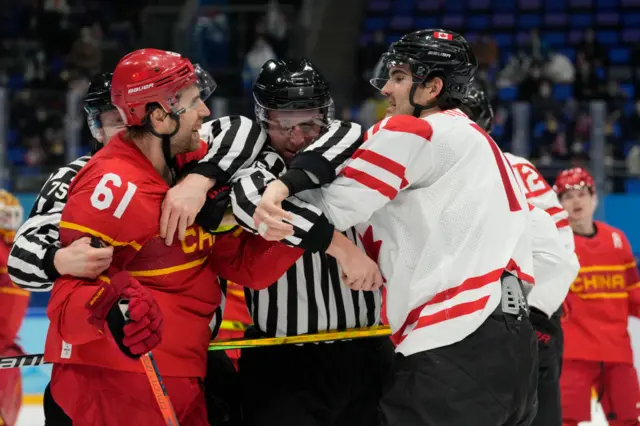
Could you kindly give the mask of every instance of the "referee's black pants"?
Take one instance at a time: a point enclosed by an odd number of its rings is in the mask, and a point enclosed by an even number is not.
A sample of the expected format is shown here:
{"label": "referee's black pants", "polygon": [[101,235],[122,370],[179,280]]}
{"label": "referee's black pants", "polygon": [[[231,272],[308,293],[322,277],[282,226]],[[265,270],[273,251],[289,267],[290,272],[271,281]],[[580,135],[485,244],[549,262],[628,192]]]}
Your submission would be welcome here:
{"label": "referee's black pants", "polygon": [[539,367],[538,388],[538,402],[539,400],[538,412],[531,426],[562,426],[562,419],[559,381],[562,367],[563,343],[563,334],[560,322],[560,317],[556,315],[551,318],[557,330],[549,343],[540,342],[538,346]]}
{"label": "referee's black pants", "polygon": [[243,403],[244,426],[376,426],[379,420],[378,405],[382,390],[388,378],[393,357],[393,345],[388,337],[382,337],[330,343],[278,346],[259,348],[243,349],[239,363],[239,369],[244,396]]}
{"label": "referee's black pants", "polygon": [[512,314],[494,313],[473,333],[461,341],[451,345],[406,356],[397,354],[393,366],[393,378],[381,400],[381,425],[386,426],[526,426],[531,424],[537,409],[536,392],[538,370],[537,359],[537,338],[530,322],[525,315],[520,319]]}

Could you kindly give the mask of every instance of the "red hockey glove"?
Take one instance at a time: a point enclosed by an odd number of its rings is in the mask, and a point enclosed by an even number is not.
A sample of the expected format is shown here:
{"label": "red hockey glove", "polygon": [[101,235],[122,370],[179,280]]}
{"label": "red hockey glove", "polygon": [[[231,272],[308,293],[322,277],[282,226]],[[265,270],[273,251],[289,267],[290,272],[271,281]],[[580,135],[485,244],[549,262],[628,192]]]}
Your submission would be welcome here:
{"label": "red hockey glove", "polygon": [[90,313],[89,322],[103,332],[106,322],[113,338],[124,354],[133,358],[137,358],[150,351],[161,343],[163,331],[163,317],[159,307],[150,291],[142,285],[126,271],[116,273],[110,277],[110,283],[104,282],[89,301],[86,306]]}

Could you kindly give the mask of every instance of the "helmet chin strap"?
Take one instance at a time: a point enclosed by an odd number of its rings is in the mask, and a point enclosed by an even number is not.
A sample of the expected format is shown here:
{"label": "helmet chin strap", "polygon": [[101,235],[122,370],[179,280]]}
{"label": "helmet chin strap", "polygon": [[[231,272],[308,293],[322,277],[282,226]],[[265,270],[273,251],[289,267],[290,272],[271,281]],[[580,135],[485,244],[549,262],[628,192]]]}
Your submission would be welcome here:
{"label": "helmet chin strap", "polygon": [[171,151],[171,138],[179,132],[180,126],[179,118],[177,114],[171,113],[170,112],[169,116],[176,124],[174,131],[168,134],[161,134],[156,131],[153,126],[149,125],[149,129],[152,134],[157,137],[161,139],[163,155],[166,163],[171,173],[171,178],[175,183],[176,173],[176,165],[175,156],[172,156]]}
{"label": "helmet chin strap", "polygon": [[413,117],[419,118],[423,111],[437,107],[437,103],[435,101],[428,103],[425,105],[415,103],[414,99],[418,86],[422,85],[426,82],[426,78],[421,82],[413,82],[409,95],[409,101],[411,105],[414,108],[413,113]]}

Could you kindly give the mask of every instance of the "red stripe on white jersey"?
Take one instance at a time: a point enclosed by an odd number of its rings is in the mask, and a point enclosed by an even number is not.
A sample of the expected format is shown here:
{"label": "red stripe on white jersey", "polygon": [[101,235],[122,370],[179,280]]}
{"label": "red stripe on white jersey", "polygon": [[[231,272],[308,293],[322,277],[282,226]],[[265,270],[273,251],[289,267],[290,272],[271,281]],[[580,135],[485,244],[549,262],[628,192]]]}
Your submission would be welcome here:
{"label": "red stripe on white jersey", "polygon": [[[471,314],[475,312],[483,310],[488,302],[490,296],[485,296],[477,300],[468,302],[463,302],[448,309],[437,312],[437,313],[420,317],[412,331],[442,322],[454,318]],[[403,336],[397,344],[401,343],[406,336]]]}
{"label": "red stripe on white jersey", "polygon": [[396,176],[400,179],[404,179],[406,169],[403,165],[376,152],[364,149],[358,149],[352,156],[353,159],[360,159],[383,169]]}
{"label": "red stripe on white jersey", "polygon": [[398,192],[396,189],[377,178],[363,171],[347,166],[342,170],[342,175],[348,178],[352,179],[365,186],[378,192],[391,200],[395,198]]}
{"label": "red stripe on white jersey", "polygon": [[460,303],[449,307],[430,315],[420,316],[425,307],[448,300],[463,292],[482,288],[499,280],[504,272],[507,271],[518,277],[519,279],[533,283],[533,277],[522,272],[519,266],[511,259],[505,268],[500,268],[480,276],[469,278],[459,285],[442,291],[433,296],[429,301],[414,309],[408,314],[406,319],[402,326],[390,337],[397,347],[406,337],[405,331],[410,325],[415,324],[413,330],[424,327],[472,313],[482,310],[488,302],[489,296],[484,296],[474,301]]}
{"label": "red stripe on white jersey", "polygon": [[570,224],[568,219],[563,219],[556,222],[556,226],[558,229],[566,227],[568,227]]}
{"label": "red stripe on white jersey", "polygon": [[410,133],[424,139],[429,143],[433,134],[433,130],[430,124],[426,121],[412,116],[404,115],[397,115],[389,118],[383,126],[384,129],[391,131],[406,133]]}
{"label": "red stripe on white jersey", "polygon": [[546,213],[552,216],[558,213],[560,213],[564,211],[564,209],[560,207],[551,207],[547,209],[545,209],[545,211]]}

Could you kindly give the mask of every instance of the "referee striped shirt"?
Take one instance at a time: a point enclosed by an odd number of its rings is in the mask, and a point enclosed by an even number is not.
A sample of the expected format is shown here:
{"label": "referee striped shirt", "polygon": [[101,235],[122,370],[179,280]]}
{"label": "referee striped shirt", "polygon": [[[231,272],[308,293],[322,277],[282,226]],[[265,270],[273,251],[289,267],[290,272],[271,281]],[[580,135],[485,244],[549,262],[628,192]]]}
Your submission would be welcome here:
{"label": "referee striped shirt", "polygon": [[[373,326],[380,324],[381,291],[352,291],[342,281],[342,271],[336,260],[322,251],[308,251],[273,285],[263,290],[245,289],[245,297],[255,327],[270,337],[290,336],[324,331]],[[253,166],[238,173],[238,178],[233,180],[232,201],[233,212],[239,224],[249,231],[257,233],[252,216],[268,183],[276,179],[286,171],[285,161],[270,147],[261,152]],[[360,144],[361,129],[359,125],[345,122],[336,122],[312,146],[316,149],[325,141],[321,152],[327,164],[335,170],[340,170],[343,162],[347,160]],[[314,226],[326,219],[320,210],[296,197],[291,197],[283,202],[283,208],[293,214],[294,235],[282,241],[290,245],[304,247],[304,243],[313,233]],[[359,238],[354,229],[349,229],[344,234],[364,251]]]}

